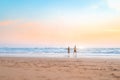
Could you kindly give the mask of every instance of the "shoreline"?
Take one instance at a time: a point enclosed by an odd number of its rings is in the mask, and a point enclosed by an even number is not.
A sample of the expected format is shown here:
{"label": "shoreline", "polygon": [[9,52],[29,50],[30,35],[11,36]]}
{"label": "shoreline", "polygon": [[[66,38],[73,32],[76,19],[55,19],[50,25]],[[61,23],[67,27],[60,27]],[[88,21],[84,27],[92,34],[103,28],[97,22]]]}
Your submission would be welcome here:
{"label": "shoreline", "polygon": [[6,57],[10,58],[8,57],[13,58],[60,58],[60,59],[64,58],[68,59],[69,58],[76,59],[87,58],[91,59],[89,58],[93,59],[91,58],[95,59],[93,58],[98,59],[120,59],[120,54],[113,54],[103,55],[105,54],[99,55],[94,55],[80,54],[75,55],[73,54],[69,54],[71,55],[65,54],[54,54],[56,55],[52,54],[0,54],[0,58],[5,57]]}

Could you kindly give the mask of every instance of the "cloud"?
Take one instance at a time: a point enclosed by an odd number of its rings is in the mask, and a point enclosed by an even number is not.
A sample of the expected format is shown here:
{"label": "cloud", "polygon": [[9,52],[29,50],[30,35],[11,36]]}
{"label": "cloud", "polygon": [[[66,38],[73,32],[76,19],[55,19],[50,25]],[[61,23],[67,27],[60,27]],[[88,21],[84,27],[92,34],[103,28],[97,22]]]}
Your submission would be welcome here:
{"label": "cloud", "polygon": [[120,29],[108,29],[104,31],[109,32],[118,32],[116,33],[120,32]]}
{"label": "cloud", "polygon": [[8,26],[13,25],[19,22],[17,21],[19,20],[5,20],[7,21],[2,21],[0,22],[0,26]]}
{"label": "cloud", "polygon": [[120,11],[120,0],[106,0],[107,4],[109,8],[114,9],[118,11]]}
{"label": "cloud", "polygon": [[101,6],[97,5],[92,5],[90,8],[95,10],[99,8]]}

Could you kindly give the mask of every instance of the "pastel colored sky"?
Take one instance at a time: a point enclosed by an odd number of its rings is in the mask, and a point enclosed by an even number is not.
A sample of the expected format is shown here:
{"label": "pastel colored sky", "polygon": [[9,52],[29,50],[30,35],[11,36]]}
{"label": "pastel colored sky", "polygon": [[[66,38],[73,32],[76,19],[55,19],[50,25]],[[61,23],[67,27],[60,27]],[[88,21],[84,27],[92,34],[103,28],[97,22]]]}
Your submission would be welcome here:
{"label": "pastel colored sky", "polygon": [[80,47],[120,47],[120,0],[0,0],[0,45],[3,46],[20,46],[18,45],[27,46],[57,46],[62,46],[75,45],[75,44]]}

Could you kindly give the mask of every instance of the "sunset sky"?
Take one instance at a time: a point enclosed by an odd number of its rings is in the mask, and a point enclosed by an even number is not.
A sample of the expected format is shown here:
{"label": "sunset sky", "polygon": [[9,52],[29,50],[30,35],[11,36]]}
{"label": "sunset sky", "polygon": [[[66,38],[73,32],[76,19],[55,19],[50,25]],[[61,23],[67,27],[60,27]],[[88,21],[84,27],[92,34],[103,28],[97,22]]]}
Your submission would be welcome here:
{"label": "sunset sky", "polygon": [[80,47],[120,47],[120,0],[0,0],[0,46],[69,46],[76,45]]}

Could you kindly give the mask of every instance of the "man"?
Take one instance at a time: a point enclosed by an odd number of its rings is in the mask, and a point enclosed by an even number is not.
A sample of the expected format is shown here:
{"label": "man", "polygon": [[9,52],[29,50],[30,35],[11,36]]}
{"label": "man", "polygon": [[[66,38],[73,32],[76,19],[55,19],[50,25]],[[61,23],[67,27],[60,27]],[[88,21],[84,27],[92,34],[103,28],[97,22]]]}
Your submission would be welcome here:
{"label": "man", "polygon": [[76,44],[74,48],[74,53],[73,53],[75,58],[77,58],[77,51]]}
{"label": "man", "polygon": [[70,57],[70,49],[69,45],[67,49],[68,51],[68,57]]}
{"label": "man", "polygon": [[76,44],[74,48],[74,53],[77,53]]}
{"label": "man", "polygon": [[70,54],[70,47],[68,45],[68,54]]}

